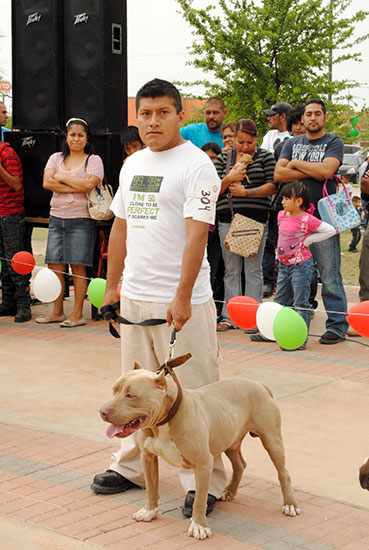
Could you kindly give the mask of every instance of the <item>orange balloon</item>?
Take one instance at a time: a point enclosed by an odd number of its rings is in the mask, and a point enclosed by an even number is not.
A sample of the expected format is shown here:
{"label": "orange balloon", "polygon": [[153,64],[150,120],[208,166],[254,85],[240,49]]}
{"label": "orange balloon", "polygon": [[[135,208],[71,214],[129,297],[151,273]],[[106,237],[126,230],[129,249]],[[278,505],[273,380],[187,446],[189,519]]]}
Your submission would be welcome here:
{"label": "orange balloon", "polygon": [[250,297],[246,296],[237,296],[231,298],[227,303],[227,311],[229,315],[232,322],[238,327],[242,329],[248,329],[252,328],[256,326],[256,313],[258,308],[260,304],[254,299]]}
{"label": "orange balloon", "polygon": [[349,309],[346,316],[348,322],[353,329],[357,331],[361,335],[369,338],[369,300],[358,303]]}
{"label": "orange balloon", "polygon": [[20,274],[26,274],[30,273],[33,269],[35,265],[35,260],[32,254],[26,251],[20,251],[13,255],[11,262],[11,266],[13,270]]}

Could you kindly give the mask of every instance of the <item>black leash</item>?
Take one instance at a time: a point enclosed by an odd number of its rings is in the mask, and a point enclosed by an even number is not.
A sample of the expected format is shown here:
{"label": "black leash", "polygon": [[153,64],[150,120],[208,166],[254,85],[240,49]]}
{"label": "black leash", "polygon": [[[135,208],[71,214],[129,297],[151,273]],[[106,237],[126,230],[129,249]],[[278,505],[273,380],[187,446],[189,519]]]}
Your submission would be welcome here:
{"label": "black leash", "polygon": [[[112,320],[120,324],[132,325],[143,326],[151,326],[160,325],[166,323],[166,319],[154,318],[145,320],[141,322],[137,323],[132,322],[117,314],[117,312],[120,308],[120,302],[118,301],[111,305],[111,304],[101,307],[101,312],[103,315],[104,319],[109,321]],[[116,338],[120,338],[120,335],[117,330],[112,323],[109,323],[109,331],[112,336]],[[175,334],[174,339],[175,341]],[[173,333],[172,336],[173,339]]]}

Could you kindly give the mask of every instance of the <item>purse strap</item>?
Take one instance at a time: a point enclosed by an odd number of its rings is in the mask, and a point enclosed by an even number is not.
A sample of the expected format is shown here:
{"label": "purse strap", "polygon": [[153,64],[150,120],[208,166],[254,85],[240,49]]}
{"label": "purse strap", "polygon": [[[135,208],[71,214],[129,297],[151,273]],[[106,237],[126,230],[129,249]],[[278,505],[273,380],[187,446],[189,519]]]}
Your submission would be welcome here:
{"label": "purse strap", "polygon": [[[225,175],[229,174],[230,169],[231,161],[235,162],[237,153],[236,149],[233,149],[227,153],[226,168]],[[234,216],[233,203],[233,198],[232,194],[228,191],[227,193],[227,197],[229,206],[231,212],[232,220]]]}
{"label": "purse strap", "polygon": [[[342,184],[346,198],[347,202],[351,204],[351,200],[347,190],[346,184],[343,181],[338,175],[334,174],[333,177],[336,183],[336,193],[340,191],[340,184]],[[331,205],[332,207],[333,205],[331,199],[330,201],[330,196],[328,193],[327,189],[327,185],[328,179],[326,179],[323,186],[323,191],[322,196],[327,198]]]}

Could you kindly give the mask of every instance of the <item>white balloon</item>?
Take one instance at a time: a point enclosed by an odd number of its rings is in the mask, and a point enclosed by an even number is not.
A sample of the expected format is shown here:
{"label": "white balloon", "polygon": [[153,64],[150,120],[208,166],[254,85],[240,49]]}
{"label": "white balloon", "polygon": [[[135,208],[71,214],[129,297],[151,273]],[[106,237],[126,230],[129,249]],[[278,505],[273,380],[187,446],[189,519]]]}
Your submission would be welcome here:
{"label": "white balloon", "polygon": [[32,286],[32,290],[36,298],[42,302],[52,302],[56,300],[59,296],[61,292],[61,285],[60,281],[58,277],[54,272],[47,268],[41,268],[35,276],[33,280]]}
{"label": "white balloon", "polygon": [[275,341],[273,330],[273,326],[275,318],[277,314],[284,306],[274,302],[265,302],[260,305],[257,311],[256,318],[258,328],[261,334],[265,337],[271,340]]}

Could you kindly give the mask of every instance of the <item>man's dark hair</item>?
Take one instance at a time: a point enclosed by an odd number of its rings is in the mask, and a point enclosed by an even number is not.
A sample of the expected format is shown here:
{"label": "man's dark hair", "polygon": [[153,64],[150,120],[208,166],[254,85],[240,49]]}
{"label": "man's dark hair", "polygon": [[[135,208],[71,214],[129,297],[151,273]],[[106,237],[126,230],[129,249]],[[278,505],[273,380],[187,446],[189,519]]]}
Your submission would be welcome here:
{"label": "man's dark hair", "polygon": [[136,126],[131,125],[123,129],[122,133],[121,134],[121,144],[123,145],[132,143],[136,141],[140,142],[143,146],[143,143],[140,137],[138,129]]}
{"label": "man's dark hair", "polygon": [[215,142],[207,142],[200,148],[205,152],[211,150],[218,155],[221,153],[221,149],[219,145]]}
{"label": "man's dark hair", "polygon": [[305,103],[304,108],[304,113],[306,108],[306,107],[311,104],[318,104],[321,106],[324,113],[325,115],[326,113],[326,107],[323,101],[319,98],[312,98]]}
{"label": "man's dark hair", "polygon": [[286,122],[287,129],[291,134],[292,132],[292,124],[297,124],[295,123],[301,122],[301,118],[304,112],[304,106],[300,104],[299,104],[290,111],[287,115]]}
{"label": "man's dark hair", "polygon": [[222,110],[225,110],[225,105],[224,100],[219,97],[215,96],[208,99],[205,104],[205,108],[210,103],[219,103],[221,107]]}
{"label": "man's dark hair", "polygon": [[183,109],[181,96],[178,90],[174,85],[167,81],[155,78],[142,86],[137,93],[136,98],[136,112],[138,111],[140,100],[143,98],[154,98],[166,96],[170,97],[173,101],[178,115]]}

